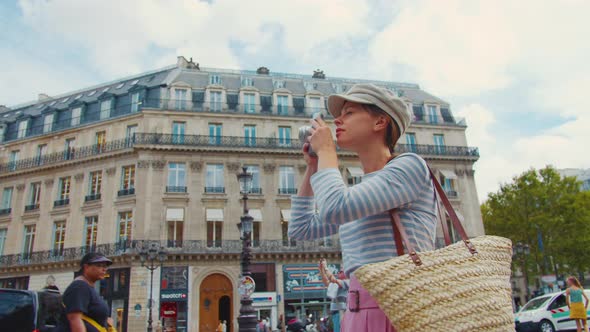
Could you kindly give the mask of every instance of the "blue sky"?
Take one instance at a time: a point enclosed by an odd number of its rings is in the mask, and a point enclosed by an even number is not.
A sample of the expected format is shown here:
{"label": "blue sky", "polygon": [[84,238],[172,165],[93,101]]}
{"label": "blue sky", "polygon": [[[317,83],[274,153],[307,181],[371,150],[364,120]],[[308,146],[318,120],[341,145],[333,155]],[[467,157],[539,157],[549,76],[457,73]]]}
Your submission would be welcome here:
{"label": "blue sky", "polygon": [[204,67],[255,69],[263,65],[274,71],[310,74],[314,69],[321,68],[329,76],[375,79],[417,83],[425,90],[451,103],[453,112],[468,119],[468,145],[480,147],[481,158],[475,165],[479,196],[481,201],[501,183],[531,167],[589,168],[590,159],[582,153],[582,144],[589,141],[590,114],[585,109],[586,95],[590,88],[590,43],[586,42],[590,27],[585,16],[590,10],[590,3],[582,0],[566,0],[538,6],[537,1],[435,1],[343,0],[255,1],[219,0],[207,2],[191,0],[176,1],[132,0],[126,1],[22,0],[0,2],[0,104],[13,105],[33,100],[41,92],[54,95],[173,64],[177,55],[192,57]]}

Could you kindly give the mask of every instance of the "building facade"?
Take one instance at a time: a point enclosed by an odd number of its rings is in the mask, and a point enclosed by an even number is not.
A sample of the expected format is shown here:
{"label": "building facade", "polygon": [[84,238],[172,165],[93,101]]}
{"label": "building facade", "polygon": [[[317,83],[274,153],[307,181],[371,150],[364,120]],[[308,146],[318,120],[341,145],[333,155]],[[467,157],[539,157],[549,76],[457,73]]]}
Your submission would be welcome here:
{"label": "building facade", "polygon": [[[106,253],[114,262],[108,278],[99,285],[101,295],[108,301],[120,331],[138,331],[146,327],[150,285],[149,271],[140,265],[138,249],[155,240],[167,249],[167,260],[154,276],[154,318],[173,331],[214,331],[220,319],[228,321],[229,331],[236,331],[239,312],[238,280],[241,243],[237,226],[243,209],[236,175],[245,165],[255,176],[248,207],[254,219],[253,244],[254,305],[262,318],[269,318],[274,329],[280,315],[291,312],[325,314],[328,304],[315,265],[324,256],[335,270],[340,269],[340,248],[337,236],[315,241],[294,241],[287,238],[287,226],[290,219],[290,196],[296,193],[305,168],[297,135],[298,127],[308,124],[312,113],[324,111],[328,95],[346,91],[353,83],[370,81],[326,77],[320,70],[311,75],[273,73],[263,66],[254,72],[202,68],[180,56],[176,65],[57,97],[40,95],[38,101],[0,110],[0,187],[1,193],[0,219],[0,287],[40,289],[51,279],[63,291],[74,277],[81,256],[92,249]],[[396,148],[398,152],[412,151],[422,155],[434,169],[457,211],[464,217],[465,228],[471,237],[484,234],[475,185],[473,165],[478,159],[478,150],[467,145],[464,120],[453,117],[449,104],[412,84],[371,81],[398,93],[413,111],[414,122]],[[361,181],[362,170],[353,153],[338,151],[343,178],[351,185]]]}

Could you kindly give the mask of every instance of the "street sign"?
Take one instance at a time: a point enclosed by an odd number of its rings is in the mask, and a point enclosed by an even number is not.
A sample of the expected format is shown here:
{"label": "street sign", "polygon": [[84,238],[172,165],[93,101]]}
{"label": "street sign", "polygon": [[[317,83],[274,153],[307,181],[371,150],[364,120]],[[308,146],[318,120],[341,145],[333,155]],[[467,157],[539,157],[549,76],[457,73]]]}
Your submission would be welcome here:
{"label": "street sign", "polygon": [[239,292],[242,297],[251,296],[252,294],[255,290],[255,283],[254,279],[248,276],[243,276],[240,280]]}

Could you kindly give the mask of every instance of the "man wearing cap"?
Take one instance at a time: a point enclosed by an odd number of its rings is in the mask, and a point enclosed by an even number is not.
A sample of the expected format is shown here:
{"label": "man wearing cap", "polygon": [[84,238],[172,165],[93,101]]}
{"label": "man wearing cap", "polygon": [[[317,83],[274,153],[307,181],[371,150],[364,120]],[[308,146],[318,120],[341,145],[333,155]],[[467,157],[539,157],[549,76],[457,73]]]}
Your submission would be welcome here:
{"label": "man wearing cap", "polygon": [[65,291],[62,297],[65,309],[65,317],[63,317],[58,331],[77,332],[98,332],[105,331],[106,327],[111,327],[110,331],[114,331],[112,328],[113,323],[107,303],[102,299],[94,287],[96,282],[105,278],[108,268],[113,262],[101,253],[92,252],[85,255],[80,262],[80,274],[68,287]]}
{"label": "man wearing cap", "polygon": [[[418,251],[434,250],[436,223],[436,210],[434,190],[426,163],[420,156],[412,153],[405,153],[395,156],[393,152],[396,144],[411,122],[411,115],[405,103],[390,91],[371,84],[357,84],[344,94],[330,96],[328,100],[328,110],[334,118],[336,140],[339,147],[357,153],[364,172],[361,183],[350,187],[344,182],[338,167],[338,161],[332,131],[320,117],[312,120],[312,134],[302,149],[307,168],[298,195],[292,197],[292,219],[289,224],[289,237],[298,240],[313,240],[339,233],[345,274],[351,281],[347,300],[348,308],[342,321],[341,332],[396,331],[376,302],[355,278],[353,272],[362,265],[384,261],[397,256],[392,226],[388,210],[396,209],[410,239]],[[310,156],[308,151],[311,146],[317,157]]]}

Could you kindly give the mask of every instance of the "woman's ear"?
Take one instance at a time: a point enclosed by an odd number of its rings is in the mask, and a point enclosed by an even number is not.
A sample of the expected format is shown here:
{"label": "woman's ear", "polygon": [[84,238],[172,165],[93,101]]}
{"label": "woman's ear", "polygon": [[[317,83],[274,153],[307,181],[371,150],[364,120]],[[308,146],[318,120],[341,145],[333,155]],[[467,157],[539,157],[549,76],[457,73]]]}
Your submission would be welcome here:
{"label": "woman's ear", "polygon": [[378,115],[374,123],[374,128],[376,131],[385,130],[386,130],[390,122],[390,119],[387,117],[383,115]]}

